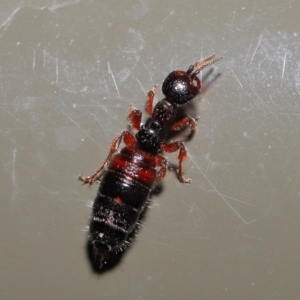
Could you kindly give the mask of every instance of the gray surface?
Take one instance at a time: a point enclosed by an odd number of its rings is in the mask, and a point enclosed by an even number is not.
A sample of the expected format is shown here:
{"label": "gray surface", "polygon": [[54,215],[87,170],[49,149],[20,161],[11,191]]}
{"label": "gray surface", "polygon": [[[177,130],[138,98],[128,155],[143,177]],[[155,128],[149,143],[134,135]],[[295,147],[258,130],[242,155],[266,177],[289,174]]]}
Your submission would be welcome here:
{"label": "gray surface", "polygon": [[[107,1],[105,5],[98,1],[2,1],[0,16],[0,76],[1,191],[0,260],[1,264],[0,299],[298,299],[300,267],[299,130],[300,124],[299,1],[261,1]],[[146,221],[133,247],[114,271],[101,276],[93,274],[85,255],[85,226],[89,223],[90,209],[87,204],[94,199],[97,187],[91,189],[81,186],[77,179],[78,173],[89,174],[96,169],[106,156],[109,143],[126,125],[127,105],[131,103],[142,109],[145,102],[145,92],[156,83],[161,84],[167,73],[174,69],[186,69],[191,63],[214,52],[225,57],[215,65],[215,72],[223,74],[210,87],[203,97],[195,99],[201,116],[198,132],[188,145],[190,158],[186,165],[186,176],[193,178],[192,186],[182,186],[171,173],[166,177],[164,193],[154,199]]]}

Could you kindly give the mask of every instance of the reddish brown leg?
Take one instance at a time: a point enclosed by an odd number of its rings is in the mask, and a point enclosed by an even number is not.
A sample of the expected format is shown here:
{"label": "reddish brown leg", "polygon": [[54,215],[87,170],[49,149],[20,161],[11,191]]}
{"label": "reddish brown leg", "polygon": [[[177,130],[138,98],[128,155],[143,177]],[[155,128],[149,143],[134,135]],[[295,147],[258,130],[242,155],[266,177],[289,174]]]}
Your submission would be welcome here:
{"label": "reddish brown leg", "polygon": [[130,124],[132,127],[132,128],[136,130],[140,130],[141,120],[142,116],[142,112],[139,110],[134,108],[132,104],[130,104],[129,109],[130,107],[129,115],[128,113],[127,119]]}
{"label": "reddish brown leg", "polygon": [[170,130],[179,130],[183,128],[184,126],[188,125],[190,128],[192,134],[197,128],[197,122],[199,118],[198,116],[196,119],[195,119],[189,116],[188,116],[171,126]]}
{"label": "reddish brown leg", "polygon": [[182,164],[185,159],[187,155],[187,152],[184,143],[180,141],[179,141],[168,144],[165,144],[161,146],[161,149],[166,152],[169,153],[177,152],[179,149],[178,160],[179,165],[177,170],[178,178],[180,181],[180,182],[189,184],[191,183],[191,179],[185,179],[183,176],[184,172],[183,169]]}
{"label": "reddish brown leg", "polygon": [[91,185],[96,181],[100,180],[103,175],[103,171],[107,166],[109,163],[113,154],[117,151],[122,140],[124,141],[125,145],[133,145],[135,142],[135,137],[128,131],[123,131],[123,132],[116,136],[117,137],[113,140],[109,149],[109,153],[106,159],[99,169],[92,175],[87,177],[83,177],[81,174],[77,179],[81,181],[85,184],[87,184]]}
{"label": "reddish brown leg", "polygon": [[149,116],[152,117],[153,108],[153,104],[156,90],[157,89],[157,85],[153,85],[155,86],[150,90],[148,91],[147,96],[146,110]]}
{"label": "reddish brown leg", "polygon": [[157,155],[156,158],[156,163],[158,167],[162,167],[161,168],[158,172],[155,180],[156,182],[157,183],[162,180],[165,176],[167,171],[171,170],[171,167],[168,162],[163,156]]}

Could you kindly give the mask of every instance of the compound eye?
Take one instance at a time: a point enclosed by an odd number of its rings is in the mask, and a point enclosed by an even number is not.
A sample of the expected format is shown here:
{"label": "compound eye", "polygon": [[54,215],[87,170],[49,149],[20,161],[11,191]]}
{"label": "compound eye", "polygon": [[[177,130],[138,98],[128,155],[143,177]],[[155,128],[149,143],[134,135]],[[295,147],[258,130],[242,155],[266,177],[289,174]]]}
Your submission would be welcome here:
{"label": "compound eye", "polygon": [[196,79],[192,79],[190,75],[183,71],[172,71],[167,77],[163,83],[162,87],[162,91],[168,100],[178,105],[186,103],[197,94],[200,88],[193,83],[198,82]]}

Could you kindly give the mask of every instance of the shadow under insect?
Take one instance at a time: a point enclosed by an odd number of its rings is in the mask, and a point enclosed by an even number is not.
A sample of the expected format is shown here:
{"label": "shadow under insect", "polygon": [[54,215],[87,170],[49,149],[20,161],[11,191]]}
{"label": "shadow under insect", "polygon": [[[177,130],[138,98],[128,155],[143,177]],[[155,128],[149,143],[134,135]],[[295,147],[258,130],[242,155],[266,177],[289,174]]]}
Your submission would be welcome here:
{"label": "shadow under insect", "polygon": [[[162,90],[165,97],[154,106],[156,85],[148,92],[146,108],[149,117],[143,125],[141,111],[131,106],[128,118],[131,128],[138,132],[134,135],[129,130],[125,130],[114,139],[109,150],[109,153],[105,161],[97,171],[90,177],[79,176],[79,180],[90,185],[95,181],[100,181],[98,192],[94,202],[87,244],[87,253],[93,269],[96,273],[102,273],[111,269],[118,265],[124,255],[130,247],[146,216],[150,198],[155,194],[160,194],[163,188],[161,181],[169,170],[175,170],[179,181],[190,184],[191,180],[184,178],[183,163],[186,157],[187,153],[184,143],[192,138],[197,126],[197,118],[192,118],[190,111],[194,115],[197,111],[195,105],[190,101],[200,92],[201,82],[197,76],[202,69],[220,59],[212,55],[190,66],[188,71],[174,71],[169,74],[162,85]],[[162,154],[177,152],[178,166],[170,164]],[[202,89],[204,93],[217,76],[209,83],[205,82],[212,72],[212,69],[203,79]],[[122,142],[126,145],[118,152],[119,147]]]}

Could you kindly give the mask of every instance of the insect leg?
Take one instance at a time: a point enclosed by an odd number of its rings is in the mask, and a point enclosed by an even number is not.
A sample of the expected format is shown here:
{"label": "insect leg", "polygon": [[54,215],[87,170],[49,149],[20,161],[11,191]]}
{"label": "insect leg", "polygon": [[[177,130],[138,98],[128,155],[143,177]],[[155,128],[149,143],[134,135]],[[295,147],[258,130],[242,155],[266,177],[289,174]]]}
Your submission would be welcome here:
{"label": "insect leg", "polygon": [[123,132],[116,136],[117,137],[113,140],[109,149],[109,153],[106,159],[99,169],[92,175],[87,177],[84,177],[81,175],[77,178],[85,184],[87,184],[92,185],[95,181],[100,180],[103,174],[103,170],[106,168],[110,161],[113,154],[117,151],[122,140],[124,141],[125,145],[133,145],[135,142],[135,137],[128,131],[123,131]]}
{"label": "insect leg", "polygon": [[173,125],[171,126],[170,130],[174,130],[176,131],[181,130],[184,126],[188,125],[190,127],[191,133],[191,134],[195,132],[197,128],[197,122],[199,118],[198,116],[196,119],[195,119],[189,116],[187,116]]}
{"label": "insect leg", "polygon": [[179,165],[177,170],[178,178],[180,182],[189,184],[191,183],[191,179],[185,179],[183,176],[184,173],[182,165],[183,161],[186,159],[187,153],[184,143],[180,141],[179,141],[168,144],[163,144],[161,147],[162,150],[168,153],[172,153],[178,151],[179,149],[178,159],[177,157]]}
{"label": "insect leg", "polygon": [[130,107],[129,115],[128,113],[127,119],[130,124],[132,127],[132,128],[136,130],[140,130],[141,120],[142,116],[142,112],[139,110],[134,108],[132,104],[130,104],[129,109]]}
{"label": "insect leg", "polygon": [[149,116],[152,117],[153,108],[153,104],[156,90],[158,85],[156,85],[158,84],[154,85],[152,89],[148,91],[147,95],[146,110]]}
{"label": "insect leg", "polygon": [[155,181],[157,183],[161,181],[165,176],[167,171],[168,171],[172,169],[170,165],[167,160],[163,156],[159,155],[157,155],[156,158],[156,163],[158,167],[161,167],[157,174]]}

